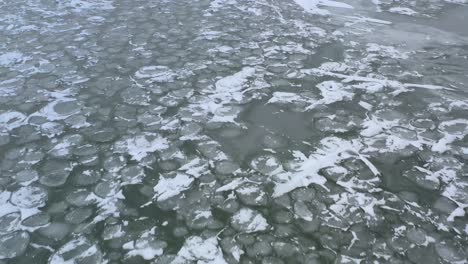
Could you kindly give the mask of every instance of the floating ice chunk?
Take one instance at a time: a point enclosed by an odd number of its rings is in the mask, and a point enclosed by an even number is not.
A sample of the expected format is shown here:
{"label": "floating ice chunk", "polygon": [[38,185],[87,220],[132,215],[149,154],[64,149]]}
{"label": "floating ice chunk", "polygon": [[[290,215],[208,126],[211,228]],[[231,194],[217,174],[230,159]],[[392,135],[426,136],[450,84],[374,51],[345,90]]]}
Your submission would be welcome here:
{"label": "floating ice chunk", "polygon": [[324,104],[326,105],[341,101],[350,100],[354,95],[354,93],[347,91],[345,86],[339,82],[333,81],[325,81],[317,85],[317,88],[321,91],[321,95],[323,98],[313,103],[305,109],[312,109],[317,105]]}
{"label": "floating ice chunk", "polygon": [[10,52],[4,53],[0,55],[0,66],[10,66],[17,63],[21,63],[28,59],[29,57],[24,56],[24,54],[20,52],[14,51]]}
{"label": "floating ice chunk", "polygon": [[375,43],[368,43],[366,46],[366,51],[371,54],[370,57],[377,56],[383,56],[392,58],[397,59],[408,59],[409,57],[407,52],[402,52],[396,49],[395,47],[391,46],[380,45]]}
{"label": "floating ice chunk", "polygon": [[63,97],[63,98],[55,100],[51,102],[43,108],[37,112],[31,115],[30,117],[37,116],[41,116],[46,118],[51,121],[63,120],[75,114],[80,113],[81,107],[79,103],[75,99],[67,98]]}
{"label": "floating ice chunk", "polygon": [[232,217],[231,224],[236,230],[248,233],[250,233],[268,230],[270,227],[265,218],[258,212],[248,208],[242,208]]}
{"label": "floating ice chunk", "polygon": [[435,248],[437,253],[441,258],[450,263],[452,263],[460,261],[466,262],[467,254],[468,253],[465,253],[463,249],[457,247],[457,246],[453,241],[445,240],[447,241],[443,241],[436,243]]}
{"label": "floating ice chunk", "polygon": [[97,1],[89,0],[66,0],[58,3],[61,8],[70,8],[75,12],[81,12],[89,10],[109,10],[114,8],[112,1],[108,0]]}
{"label": "floating ice chunk", "polygon": [[285,92],[274,92],[271,99],[267,102],[270,103],[276,103],[285,104],[290,103],[301,102],[305,101],[302,97],[295,93]]}
{"label": "floating ice chunk", "polygon": [[16,230],[21,219],[21,213],[17,212],[13,212],[2,216],[0,216],[0,234],[4,234],[9,233]]}
{"label": "floating ice chunk", "polygon": [[121,170],[120,174],[121,172],[122,185],[126,185],[137,184],[142,182],[145,176],[144,168],[140,166],[134,165],[133,166],[129,166]]}
{"label": "floating ice chunk", "polygon": [[130,256],[141,256],[143,259],[148,260],[154,259],[157,256],[161,256],[163,253],[165,247],[167,247],[167,242],[157,240],[152,237],[141,235],[143,236],[135,241],[129,242],[123,245],[123,249],[129,250],[129,252],[125,255]]}
{"label": "floating ice chunk", "polygon": [[63,239],[67,236],[70,231],[70,225],[65,223],[55,222],[53,222],[48,225],[39,229],[39,233],[45,237],[57,241],[59,241]]}
{"label": "floating ice chunk", "polygon": [[49,257],[48,264],[73,264],[77,263],[98,264],[103,263],[102,253],[98,247],[85,238],[79,236],[79,238],[69,241]]}
{"label": "floating ice chunk", "polygon": [[64,127],[62,124],[55,122],[47,122],[43,124],[40,127],[42,134],[48,137],[48,138],[52,138],[57,136],[63,133]]}
{"label": "floating ice chunk", "polygon": [[241,187],[236,189],[236,193],[239,198],[243,203],[247,205],[258,206],[263,206],[267,204],[267,196],[266,194],[260,187],[253,184],[245,184],[245,185]]}
{"label": "floating ice chunk", "polygon": [[[236,73],[233,75],[225,77],[217,81],[215,85],[216,87],[216,92],[219,93],[229,93],[231,94],[235,92],[241,91],[245,86],[247,82],[249,77],[251,77],[256,73],[255,68],[250,67],[246,67],[241,70],[241,71]],[[241,99],[239,98],[233,98],[236,99]]]}
{"label": "floating ice chunk", "polygon": [[150,100],[151,100],[149,92],[139,88],[133,88],[135,87],[131,88],[128,88],[122,91],[120,96],[124,102],[131,105],[146,106],[150,105]]}
{"label": "floating ice chunk", "polygon": [[3,129],[10,130],[19,127],[25,124],[26,116],[27,115],[21,114],[23,113],[12,111],[14,112],[9,112],[1,113],[0,116],[0,133]]}
{"label": "floating ice chunk", "polygon": [[[337,73],[319,68],[313,69],[306,69],[301,71],[302,73],[307,74],[315,74],[323,76],[330,76],[342,79],[342,82],[346,83],[355,82],[369,83],[371,85],[378,85],[379,89],[378,90],[382,89],[383,87],[387,87],[395,89],[398,91],[404,91],[404,88],[419,88],[431,90],[454,90],[454,88],[447,87],[435,85],[418,84],[410,83],[402,83],[398,81],[386,79],[381,79],[369,77],[365,77],[356,75],[348,75]],[[352,86],[356,87],[355,85]]]}
{"label": "floating ice chunk", "polygon": [[404,7],[393,7],[388,10],[388,11],[392,13],[395,13],[405,15],[412,16],[419,13],[410,8]]}
{"label": "floating ice chunk", "polygon": [[412,169],[404,172],[402,176],[406,177],[415,183],[419,186],[425,189],[432,190],[438,190],[440,187],[440,181],[437,176],[436,178],[436,173],[433,173],[432,171],[425,169],[421,167],[416,166]]}
{"label": "floating ice chunk", "polygon": [[4,259],[13,258],[22,255],[25,251],[28,246],[30,239],[28,232],[18,231],[17,232],[11,233],[6,235],[0,236],[0,259]]}
{"label": "floating ice chunk", "polygon": [[35,208],[44,206],[46,202],[48,197],[48,193],[44,188],[31,186],[26,186],[19,189],[13,192],[10,199],[11,203],[18,206],[22,208]]}
{"label": "floating ice chunk", "polygon": [[276,253],[279,257],[283,257],[288,258],[286,257],[291,257],[299,252],[299,248],[297,246],[290,243],[280,242],[273,242],[272,245]]}
{"label": "floating ice chunk", "polygon": [[50,217],[49,214],[43,213],[38,213],[28,217],[22,221],[22,225],[35,228],[47,225],[50,221]]}
{"label": "floating ice chunk", "polygon": [[294,213],[299,217],[307,221],[312,221],[313,219],[313,215],[312,213],[307,206],[304,201],[296,201],[294,205]]}
{"label": "floating ice chunk", "polygon": [[194,159],[183,165],[179,168],[179,171],[182,171],[189,175],[193,176],[194,178],[198,178],[208,172],[208,163],[205,161],[199,158],[194,158]]}
{"label": "floating ice chunk", "polygon": [[297,4],[301,6],[306,11],[312,14],[321,15],[326,15],[330,14],[330,12],[326,10],[319,8],[319,6],[342,8],[353,9],[353,6],[341,2],[330,0],[294,0]]}
{"label": "floating ice chunk", "polygon": [[64,219],[69,223],[73,224],[77,224],[81,223],[87,219],[92,215],[93,211],[91,208],[78,208],[66,214]]}
{"label": "floating ice chunk", "polygon": [[224,259],[222,251],[218,244],[217,238],[213,237],[206,239],[197,236],[193,236],[188,238],[185,242],[183,246],[179,251],[176,257],[171,264],[184,264],[188,262],[195,262],[201,264],[228,264]]}
{"label": "floating ice chunk", "polygon": [[283,171],[283,167],[280,162],[275,156],[269,155],[262,155],[253,159],[251,163],[251,167],[255,170],[263,174],[268,175],[273,175],[279,173]]}
{"label": "floating ice chunk", "polygon": [[[348,123],[342,122],[345,120],[340,120],[336,118],[330,117],[322,117],[315,120],[314,121],[314,125],[319,131],[331,133],[343,133],[348,131],[353,127],[346,124]],[[349,119],[345,121],[349,122]]]}
{"label": "floating ice chunk", "polygon": [[157,134],[147,132],[149,133],[145,133],[123,139],[115,143],[114,148],[115,152],[120,153],[127,153],[132,156],[133,160],[140,161],[144,158],[150,153],[154,152],[158,150],[163,150],[169,148],[168,141]]}
{"label": "floating ice chunk", "polygon": [[163,201],[175,196],[190,188],[191,184],[195,180],[186,174],[178,173],[175,177],[171,178],[169,177],[165,179],[162,175],[158,183],[154,188],[155,195],[154,197],[158,201]]}
{"label": "floating ice chunk", "polygon": [[226,175],[234,173],[239,170],[239,165],[231,161],[227,160],[223,161],[221,161],[217,163],[216,164],[215,169],[217,173],[221,174]]}
{"label": "floating ice chunk", "polygon": [[227,191],[234,190],[239,186],[245,182],[245,179],[241,178],[237,178],[235,179],[229,183],[217,189],[216,192],[222,192]]}
{"label": "floating ice chunk", "polygon": [[440,152],[441,153],[446,151],[450,151],[452,149],[448,146],[456,141],[461,139],[468,134],[468,120],[464,119],[454,119],[456,120],[451,120],[440,123],[439,128],[440,131],[444,132],[444,137],[439,140],[432,147],[432,151]]}
{"label": "floating ice chunk", "polygon": [[73,168],[71,164],[66,162],[55,160],[47,160],[41,168],[40,171],[41,176],[39,180],[41,184],[50,187],[57,187],[63,185],[67,180]]}
{"label": "floating ice chunk", "polygon": [[23,186],[27,186],[36,181],[39,177],[38,173],[34,170],[23,170],[19,172],[17,172],[15,177],[16,181],[22,185]]}
{"label": "floating ice chunk", "polygon": [[176,75],[172,70],[165,66],[148,66],[140,68],[135,74],[136,79],[148,79],[152,82],[170,82],[174,80],[176,76]]}
{"label": "floating ice chunk", "polygon": [[413,229],[408,230],[407,235],[409,241],[418,245],[422,245],[426,243],[427,237],[427,236],[424,230],[422,229],[413,228]]}

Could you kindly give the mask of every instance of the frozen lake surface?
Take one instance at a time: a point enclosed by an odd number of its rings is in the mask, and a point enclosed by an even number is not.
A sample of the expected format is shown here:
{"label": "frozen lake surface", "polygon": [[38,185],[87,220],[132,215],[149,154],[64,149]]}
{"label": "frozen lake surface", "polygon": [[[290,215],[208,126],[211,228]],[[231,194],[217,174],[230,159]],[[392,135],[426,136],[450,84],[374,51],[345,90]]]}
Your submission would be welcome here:
{"label": "frozen lake surface", "polygon": [[172,263],[176,264],[275,263],[468,263],[468,1],[464,0],[192,0],[0,0],[0,263],[98,264],[103,263]]}

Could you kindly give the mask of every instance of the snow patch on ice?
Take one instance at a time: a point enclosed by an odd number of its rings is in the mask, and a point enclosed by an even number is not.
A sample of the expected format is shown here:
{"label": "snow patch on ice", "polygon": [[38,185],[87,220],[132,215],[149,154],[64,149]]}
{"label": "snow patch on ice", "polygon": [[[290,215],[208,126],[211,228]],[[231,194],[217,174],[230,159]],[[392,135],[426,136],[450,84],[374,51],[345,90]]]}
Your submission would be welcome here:
{"label": "snow patch on ice", "polygon": [[228,264],[224,259],[222,251],[218,244],[217,238],[213,237],[206,239],[197,236],[193,236],[188,238],[185,242],[183,246],[179,251],[176,257],[172,262],[172,264],[184,264],[190,262],[195,262],[201,264]]}

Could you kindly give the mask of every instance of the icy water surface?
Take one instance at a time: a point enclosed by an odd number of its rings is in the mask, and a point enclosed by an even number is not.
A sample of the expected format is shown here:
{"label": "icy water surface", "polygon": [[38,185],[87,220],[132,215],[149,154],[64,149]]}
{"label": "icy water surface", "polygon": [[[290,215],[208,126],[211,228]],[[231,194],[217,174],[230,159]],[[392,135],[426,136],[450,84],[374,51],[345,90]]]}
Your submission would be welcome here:
{"label": "icy water surface", "polygon": [[247,263],[468,263],[468,8],[466,0],[395,1],[385,0],[61,0],[0,0],[0,263],[92,264],[97,263],[196,263],[200,264]]}

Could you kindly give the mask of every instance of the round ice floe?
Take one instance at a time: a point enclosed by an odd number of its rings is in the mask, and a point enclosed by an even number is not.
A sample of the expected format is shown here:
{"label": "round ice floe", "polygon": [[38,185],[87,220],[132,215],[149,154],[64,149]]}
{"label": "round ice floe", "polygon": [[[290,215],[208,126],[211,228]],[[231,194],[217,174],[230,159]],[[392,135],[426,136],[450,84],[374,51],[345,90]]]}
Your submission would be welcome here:
{"label": "round ice floe", "polygon": [[133,166],[129,166],[123,169],[122,168],[121,175],[122,183],[125,184],[136,184],[142,182],[145,176],[145,173],[143,167],[135,165]]}
{"label": "round ice floe", "polygon": [[90,194],[88,191],[84,190],[77,190],[67,195],[65,199],[69,204],[80,207],[86,206],[91,204],[95,201],[94,200],[89,198]]}
{"label": "round ice floe", "polygon": [[23,185],[27,185],[29,183],[38,179],[38,173],[34,170],[22,170],[15,175],[15,179]]}
{"label": "round ice floe", "polygon": [[48,197],[48,193],[44,188],[32,186],[26,186],[19,189],[13,192],[10,200],[13,204],[23,208],[35,208],[44,206],[46,202]]}
{"label": "round ice floe", "polygon": [[283,137],[276,135],[266,135],[263,139],[263,144],[265,147],[274,149],[279,148],[285,147],[287,143],[287,140]]}
{"label": "round ice floe", "polygon": [[411,247],[407,250],[406,254],[410,260],[414,263],[429,264],[436,264],[440,263],[438,258],[436,254],[432,248],[422,246],[420,247],[415,246],[417,247]]}
{"label": "round ice floe", "polygon": [[158,240],[152,237],[141,237],[135,241],[130,242],[123,245],[123,249],[130,250],[127,254],[129,256],[141,256],[143,259],[148,260],[154,259],[155,257],[163,254],[163,250],[167,247],[167,243],[163,241]]}
{"label": "round ice floe", "polygon": [[168,82],[173,81],[176,76],[176,75],[172,70],[165,66],[148,66],[140,68],[135,74],[135,77],[139,79],[149,79],[153,82]]}
{"label": "round ice floe", "polygon": [[417,132],[404,127],[396,126],[390,129],[392,133],[403,139],[410,140],[417,140]]}
{"label": "round ice floe", "polygon": [[0,146],[1,146],[5,145],[9,143],[11,139],[8,133],[0,131]]}
{"label": "round ice floe", "polygon": [[119,171],[120,170],[125,166],[126,162],[125,158],[122,156],[113,155],[104,160],[103,165],[104,169],[105,169],[110,172],[114,173]]}
{"label": "round ice floe", "polygon": [[46,186],[51,187],[57,187],[63,185],[67,180],[70,174],[72,168],[70,164],[66,162],[55,160],[50,160],[45,163],[41,168],[41,172],[40,183]]}
{"label": "round ice floe", "polygon": [[76,128],[87,127],[91,125],[85,121],[87,121],[87,118],[84,116],[80,114],[76,114],[68,117],[64,120],[65,123],[73,128]]}
{"label": "round ice floe", "polygon": [[62,124],[55,122],[47,122],[43,124],[40,127],[42,134],[50,138],[54,137],[63,133],[64,127]]}
{"label": "round ice floe", "polygon": [[439,130],[440,129],[452,135],[463,135],[467,134],[468,120],[462,119],[457,119],[455,120],[446,121],[442,122],[439,126]]}
{"label": "round ice floe", "polygon": [[70,231],[70,225],[65,223],[53,222],[46,226],[39,229],[39,233],[43,236],[49,239],[51,239],[57,241],[61,240],[67,236]]}
{"label": "round ice floe", "polygon": [[65,221],[72,224],[78,224],[84,221],[92,215],[93,211],[91,208],[78,208],[70,212],[65,215]]}
{"label": "round ice floe", "polygon": [[277,255],[281,257],[290,257],[293,255],[298,253],[299,252],[299,248],[297,246],[290,243],[280,242],[273,242],[272,245]]}
{"label": "round ice floe", "polygon": [[431,129],[435,128],[435,124],[432,120],[428,119],[413,119],[415,120],[411,120],[411,125],[414,127],[418,128]]}
{"label": "round ice floe", "polygon": [[47,225],[50,221],[50,217],[49,214],[45,213],[40,213],[33,215],[23,220],[22,225],[30,227],[36,227],[43,226]]}
{"label": "round ice floe", "polygon": [[267,197],[266,193],[257,185],[253,184],[246,184],[236,189],[236,193],[240,200],[245,204],[255,206],[262,206],[266,205],[268,200]]}
{"label": "round ice floe", "polygon": [[202,130],[203,129],[199,124],[195,123],[187,123],[189,124],[185,124],[180,130],[180,132],[184,139],[190,140],[191,139],[196,138],[196,135],[199,134]]}
{"label": "round ice floe", "polygon": [[225,175],[233,173],[239,169],[239,165],[231,161],[225,160],[227,161],[221,161],[217,163],[216,164],[215,169],[217,173],[223,174]]}
{"label": "round ice floe", "polygon": [[230,123],[236,123],[235,120],[237,118],[239,114],[242,110],[243,109],[237,106],[230,106],[226,105],[218,108],[213,112],[214,116],[212,117],[211,122]]}
{"label": "round ice floe", "polygon": [[112,181],[102,181],[95,186],[94,190],[94,194],[102,198],[104,198],[116,193],[118,191],[120,184],[116,182]]}
{"label": "round ice floe", "polygon": [[172,177],[165,177],[161,176],[157,185],[153,189],[155,193],[155,198],[157,198],[157,201],[163,201],[180,194],[191,187],[194,180],[193,178],[183,173],[179,173]]}
{"label": "round ice floe", "polygon": [[[256,241],[251,247],[247,247],[247,253],[248,255],[253,257],[258,256],[267,256],[272,254],[273,250],[273,249],[270,242],[268,241]],[[267,263],[273,263],[271,262],[266,262]],[[263,263],[265,263],[265,262],[264,260]]]}
{"label": "round ice floe", "polygon": [[23,114],[19,112],[8,112],[0,114],[0,128],[4,128],[8,130],[11,130],[15,128],[23,125],[26,118],[27,117]]}
{"label": "round ice floe", "polygon": [[441,258],[450,263],[466,260],[467,256],[467,253],[463,251],[463,249],[458,245],[452,241],[446,240],[447,241],[443,241],[436,243],[435,248],[437,253]]}
{"label": "round ice floe", "polygon": [[13,258],[22,255],[25,251],[30,241],[30,237],[28,233],[21,231],[16,232],[12,233],[6,235],[0,236],[0,259],[4,259]]}
{"label": "round ice floe", "polygon": [[212,237],[207,239],[203,239],[202,237],[194,236],[187,238],[183,246],[179,251],[176,257],[172,263],[189,263],[193,262],[200,263],[209,263],[226,264],[226,261],[224,260],[222,251],[218,244],[217,237]]}
{"label": "round ice floe", "polygon": [[458,208],[457,204],[451,200],[446,197],[442,196],[435,201],[433,208],[441,212],[446,214],[450,214],[455,210]]}
{"label": "round ice floe", "polygon": [[282,166],[280,162],[275,156],[269,155],[260,155],[252,160],[251,165],[252,168],[257,171],[261,173],[266,175],[281,171],[282,170]]}
{"label": "round ice floe", "polygon": [[93,130],[88,137],[89,140],[101,143],[108,142],[112,141],[116,136],[117,135],[117,131],[115,131],[115,129],[111,127],[106,127],[97,130]]}
{"label": "round ice floe", "polygon": [[306,221],[312,221],[313,219],[313,214],[308,207],[305,202],[301,201],[298,201],[294,203],[294,213],[299,217]]}
{"label": "round ice floe", "polygon": [[52,121],[61,120],[65,119],[74,114],[79,113],[81,108],[77,101],[69,99],[65,100],[60,100],[54,101],[48,104],[48,105],[39,111],[40,115],[45,117],[49,120]]}
{"label": "round ice floe", "polygon": [[165,138],[162,138],[159,134],[151,133],[144,133],[132,137],[128,137],[115,143],[114,148],[115,152],[120,153],[128,153],[135,161],[140,161],[148,155],[148,154],[153,152],[167,149],[169,147],[168,142]]}
{"label": "round ice floe", "polygon": [[258,212],[248,208],[242,208],[232,217],[231,222],[231,226],[238,231],[249,233],[264,231],[268,230],[270,227],[265,218]]}
{"label": "round ice floe", "polygon": [[99,181],[100,177],[101,179],[101,175],[98,171],[94,170],[85,170],[75,174],[73,177],[73,182],[78,185],[81,186],[85,186],[92,185]]}
{"label": "round ice floe", "polygon": [[80,237],[70,241],[64,245],[49,258],[49,264],[75,263],[98,264],[102,263],[102,254],[99,248],[88,240],[84,238]]}
{"label": "round ice floe", "polygon": [[407,231],[407,237],[409,241],[418,245],[421,245],[425,243],[426,241],[426,234],[424,230],[416,228],[414,228]]}
{"label": "round ice floe", "polygon": [[137,105],[144,106],[149,105],[149,103],[151,99],[148,93],[144,90],[137,87],[135,88],[128,88],[122,91],[121,93],[121,97],[124,102],[131,105]]}
{"label": "round ice floe", "polygon": [[218,133],[218,135],[224,138],[235,138],[240,136],[243,132],[242,128],[233,125],[230,125],[222,127]]}
{"label": "round ice floe", "polygon": [[2,216],[0,218],[0,234],[4,234],[9,233],[17,229],[18,224],[21,219],[21,213],[17,212],[13,212]]}
{"label": "round ice floe", "polygon": [[67,135],[58,140],[48,152],[48,154],[52,156],[52,157],[59,158],[69,157],[74,147],[81,143],[83,141],[83,137],[81,135],[75,134],[71,134],[73,135]]}
{"label": "round ice floe", "polygon": [[320,131],[325,132],[338,133],[342,133],[346,132],[351,128],[347,126],[347,123],[344,123],[334,119],[331,119],[327,117],[321,117],[323,118],[319,118],[314,121],[314,127]]}

